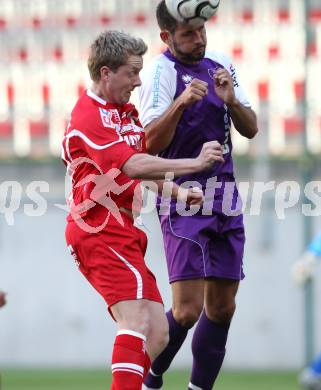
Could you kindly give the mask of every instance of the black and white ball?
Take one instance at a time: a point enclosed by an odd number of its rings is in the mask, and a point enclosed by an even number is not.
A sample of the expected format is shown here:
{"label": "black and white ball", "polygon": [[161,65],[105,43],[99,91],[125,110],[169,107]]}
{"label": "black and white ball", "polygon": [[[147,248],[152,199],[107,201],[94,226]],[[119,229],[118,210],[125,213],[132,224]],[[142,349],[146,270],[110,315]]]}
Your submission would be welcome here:
{"label": "black and white ball", "polygon": [[219,6],[220,0],[165,0],[166,6],[169,12],[178,22],[182,22],[187,23],[192,25],[196,25],[201,22],[205,22],[209,20],[216,13]]}

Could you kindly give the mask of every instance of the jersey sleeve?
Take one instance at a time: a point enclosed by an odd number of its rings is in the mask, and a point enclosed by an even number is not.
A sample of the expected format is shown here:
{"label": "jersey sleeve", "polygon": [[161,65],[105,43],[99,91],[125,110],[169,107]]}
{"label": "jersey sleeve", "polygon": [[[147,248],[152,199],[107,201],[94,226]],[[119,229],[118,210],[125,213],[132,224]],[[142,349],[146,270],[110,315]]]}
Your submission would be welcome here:
{"label": "jersey sleeve", "polygon": [[240,84],[235,68],[231,61],[231,60],[227,55],[217,52],[213,52],[209,51],[211,52],[207,52],[207,56],[223,66],[224,68],[228,70],[232,77],[233,81],[234,89],[236,98],[238,99],[243,106],[250,108],[252,106],[251,105],[243,89]]}
{"label": "jersey sleeve", "polygon": [[[110,127],[104,127],[103,125],[95,124],[95,126],[90,127],[90,129],[83,131],[75,129],[71,130],[68,135],[71,154],[74,150],[74,156],[71,156],[71,160],[78,157],[84,157],[90,160],[102,171],[106,173],[112,168],[117,168],[120,170],[127,160],[133,155],[137,153],[134,149],[127,145],[122,136],[117,133],[116,128]],[[83,149],[84,153],[80,153]]]}
{"label": "jersey sleeve", "polygon": [[229,63],[229,65],[228,70],[231,75],[233,80],[233,84],[236,98],[239,100],[242,105],[246,107],[251,108],[251,105],[244,91],[239,82],[239,81],[235,68],[232,63]]}
{"label": "jersey sleeve", "polygon": [[176,90],[177,79],[176,78],[176,71],[172,62],[168,60],[165,56],[161,55],[155,59],[152,63],[146,66],[141,73],[141,78],[142,84],[138,91],[140,106],[140,117],[143,127],[147,126],[150,122],[163,114],[173,102]]}

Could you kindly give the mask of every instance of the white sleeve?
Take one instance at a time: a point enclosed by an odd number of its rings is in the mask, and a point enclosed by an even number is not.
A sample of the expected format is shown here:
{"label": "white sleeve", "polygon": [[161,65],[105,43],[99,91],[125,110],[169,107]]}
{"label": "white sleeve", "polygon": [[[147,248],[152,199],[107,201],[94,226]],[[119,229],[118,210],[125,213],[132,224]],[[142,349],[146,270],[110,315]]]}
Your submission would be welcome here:
{"label": "white sleeve", "polygon": [[233,81],[234,89],[236,98],[239,100],[242,105],[246,107],[251,108],[251,105],[244,91],[239,82],[236,71],[232,63],[230,63],[228,69],[228,70],[232,77]]}
{"label": "white sleeve", "polygon": [[141,78],[142,84],[138,91],[140,108],[140,119],[143,127],[147,126],[150,122],[163,114],[173,102],[176,90],[177,81],[176,71],[174,67],[174,63],[168,60],[165,56],[161,55],[155,59],[152,63],[146,66],[141,73]]}
{"label": "white sleeve", "polygon": [[237,74],[235,69],[232,63],[230,58],[224,54],[216,52],[206,52],[207,56],[221,65],[228,70],[232,77],[233,81],[234,89],[236,98],[240,101],[240,103],[246,107],[250,108],[252,106],[251,105],[244,91],[239,82]]}

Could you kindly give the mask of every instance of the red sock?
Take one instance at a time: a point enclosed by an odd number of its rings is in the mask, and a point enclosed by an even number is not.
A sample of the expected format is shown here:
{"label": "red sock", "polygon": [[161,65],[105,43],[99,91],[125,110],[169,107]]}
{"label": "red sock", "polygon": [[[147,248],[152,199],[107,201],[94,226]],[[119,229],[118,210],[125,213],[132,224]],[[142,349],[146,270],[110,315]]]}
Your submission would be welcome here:
{"label": "red sock", "polygon": [[112,376],[113,378],[111,388],[113,390],[141,390],[142,386],[146,360],[145,349],[145,336],[134,331],[128,330],[122,330],[118,332],[115,340],[112,358]]}

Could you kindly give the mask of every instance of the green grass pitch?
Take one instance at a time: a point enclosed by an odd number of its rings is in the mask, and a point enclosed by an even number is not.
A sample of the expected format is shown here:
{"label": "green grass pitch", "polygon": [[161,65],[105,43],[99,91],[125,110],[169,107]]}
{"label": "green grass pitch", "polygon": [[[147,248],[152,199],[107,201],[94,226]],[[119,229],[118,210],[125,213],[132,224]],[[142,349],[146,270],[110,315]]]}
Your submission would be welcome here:
{"label": "green grass pitch", "polygon": [[[52,370],[26,371],[10,370],[3,369],[1,372],[0,390],[108,390],[110,385],[111,375],[107,371],[101,370]],[[215,387],[216,390],[299,390],[296,372],[274,372],[270,371],[260,372],[232,372],[224,371],[220,376]],[[167,373],[164,385],[164,390],[186,390],[189,377],[188,371],[178,371],[174,370]]]}

